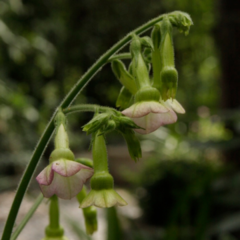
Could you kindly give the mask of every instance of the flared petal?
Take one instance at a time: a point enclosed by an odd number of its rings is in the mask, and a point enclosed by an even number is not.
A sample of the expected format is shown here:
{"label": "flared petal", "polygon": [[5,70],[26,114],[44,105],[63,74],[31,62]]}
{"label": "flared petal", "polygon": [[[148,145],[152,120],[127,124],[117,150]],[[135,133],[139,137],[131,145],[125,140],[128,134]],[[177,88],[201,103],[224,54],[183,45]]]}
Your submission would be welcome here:
{"label": "flared petal", "polygon": [[54,174],[54,171],[52,169],[52,164],[49,165],[42,170],[36,178],[36,179],[40,185],[50,185],[52,182]]}
{"label": "flared petal", "polygon": [[61,160],[54,161],[52,164],[52,170],[59,174],[66,177],[69,177],[75,174],[81,170],[81,169],[85,169],[92,170],[92,169],[84,165],[74,161],[61,159]]}
{"label": "flared petal", "polygon": [[161,115],[161,119],[162,125],[171,124],[176,122],[177,121],[177,117],[176,113],[172,110],[169,111],[169,112],[162,114]]}
{"label": "flared petal", "polygon": [[184,114],[185,112],[185,110],[179,102],[175,99],[168,99],[165,103],[167,106],[171,108],[176,112],[180,114]]}
{"label": "flared petal", "polygon": [[151,113],[146,116],[139,118],[132,118],[132,119],[136,124],[145,129],[135,129],[135,131],[141,134],[148,134],[156,130],[163,125],[170,124],[176,122],[177,118],[177,115],[171,110],[167,111],[169,112],[159,114]]}
{"label": "flared petal", "polygon": [[131,118],[137,118],[142,117],[150,113],[162,113],[167,112],[170,110],[163,105],[163,104],[153,101],[148,101],[144,102],[138,102],[134,104],[130,107],[121,112],[123,114]]}
{"label": "flared petal", "polygon": [[65,199],[70,199],[76,196],[82,189],[83,185],[89,177],[90,178],[93,174],[93,170],[91,169],[82,169],[79,171],[74,175],[67,177],[65,177],[61,175],[54,171],[54,175],[52,183],[48,186],[40,185],[40,187],[43,193],[44,197],[48,198],[55,194],[60,198]]}
{"label": "flared petal", "polygon": [[147,134],[152,132],[156,130],[163,125],[161,121],[161,114],[159,114],[151,113],[147,115],[139,118],[132,118],[132,119],[136,124],[145,129],[133,129],[137,132],[141,134]]}
{"label": "flared petal", "polygon": [[100,208],[108,208],[114,206],[123,206],[127,205],[127,203],[115,190],[111,189],[107,189],[103,190],[91,190],[89,194],[84,198],[80,206],[81,208],[85,208],[93,205]]}

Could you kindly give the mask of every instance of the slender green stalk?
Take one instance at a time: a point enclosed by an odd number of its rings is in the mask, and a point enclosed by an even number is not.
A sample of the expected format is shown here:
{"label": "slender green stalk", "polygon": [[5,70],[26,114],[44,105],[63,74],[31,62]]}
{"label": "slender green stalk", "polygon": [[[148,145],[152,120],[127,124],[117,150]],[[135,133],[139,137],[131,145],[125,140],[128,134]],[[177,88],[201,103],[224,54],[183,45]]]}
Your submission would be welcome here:
{"label": "slender green stalk", "polygon": [[108,62],[110,62],[114,60],[121,59],[131,59],[131,54],[129,53],[120,53],[122,54],[117,54],[109,58]]}
{"label": "slender green stalk", "polygon": [[[17,190],[15,197],[8,216],[2,236],[2,240],[9,240],[11,236],[12,230],[24,195],[34,172],[39,161],[53,133],[54,129],[54,125],[53,121],[56,114],[57,110],[56,110],[53,115],[43,133],[35,149],[28,165],[26,168]],[[142,34],[158,22],[162,20],[165,14],[157,17],[144,24],[133,31],[118,42],[97,60],[89,69],[78,81],[63,100],[58,107],[65,108],[70,106],[71,104],[80,93],[87,84],[93,77],[107,62],[110,57],[117,52],[123,48],[131,39],[131,33]]]}
{"label": "slender green stalk", "polygon": [[49,227],[53,229],[58,229],[60,227],[59,222],[59,210],[58,197],[55,195],[54,194],[51,198],[51,200],[49,208]]}
{"label": "slender green stalk", "polygon": [[103,135],[97,135],[101,132],[99,131],[95,134],[94,139],[92,145],[92,155],[93,159],[94,173],[108,172],[108,161],[107,150],[105,140]]}
{"label": "slender green stalk", "polygon": [[17,239],[18,235],[20,234],[23,229],[34,213],[38,207],[41,203],[43,199],[44,198],[42,194],[39,194],[39,195],[35,202],[31,208],[20,223],[14,232],[11,238],[11,240],[13,240]]}
{"label": "slender green stalk", "polygon": [[94,104],[77,104],[79,105],[74,105],[70,107],[63,109],[63,111],[65,114],[69,114],[77,112],[97,112],[95,111],[103,112],[107,112],[112,111],[117,112],[117,110],[113,108],[109,107],[106,107]]}

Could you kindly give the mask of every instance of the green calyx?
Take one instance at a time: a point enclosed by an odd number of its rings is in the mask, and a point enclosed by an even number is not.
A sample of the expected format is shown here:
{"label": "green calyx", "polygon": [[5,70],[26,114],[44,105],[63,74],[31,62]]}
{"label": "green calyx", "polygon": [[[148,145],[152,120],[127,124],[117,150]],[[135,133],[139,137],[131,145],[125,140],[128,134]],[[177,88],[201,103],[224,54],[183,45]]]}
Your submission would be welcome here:
{"label": "green calyx", "polygon": [[134,78],[135,76],[135,80],[137,88],[138,89],[143,88],[141,87],[151,86],[149,76],[148,69],[146,64],[142,55],[141,41],[139,37],[135,35],[132,35],[132,41],[130,46],[130,50],[132,55],[132,60],[131,73],[132,71]]}
{"label": "green calyx", "polygon": [[161,96],[164,101],[165,101],[170,98],[175,98],[176,93],[177,89],[178,81],[178,74],[177,70],[173,67],[165,67],[161,72]]}
{"label": "green calyx", "polygon": [[51,154],[49,160],[51,164],[53,162],[61,159],[70,160],[74,161],[74,155],[72,151],[68,148],[57,148],[59,149],[55,149]]}
{"label": "green calyx", "polygon": [[54,123],[57,129],[62,123],[65,127],[66,125],[66,118],[64,114],[64,112],[63,114],[61,107],[60,109],[59,107],[58,112],[55,117],[54,122]]}
{"label": "green calyx", "polygon": [[55,237],[53,238],[58,237],[62,237],[64,235],[64,231],[62,227],[59,226],[58,228],[52,228],[49,226],[48,225],[45,229],[46,238],[47,237]]}
{"label": "green calyx", "polygon": [[148,101],[156,101],[158,102],[160,98],[160,94],[158,90],[156,88],[150,87],[146,87],[141,89],[136,93],[135,98],[135,102]]}
{"label": "green calyx", "polygon": [[172,37],[172,26],[168,18],[166,17],[165,17],[162,22],[161,25],[161,32],[162,38],[160,46],[160,49],[161,59],[163,67],[168,66],[174,66],[174,51]]}
{"label": "green calyx", "polygon": [[94,191],[95,190],[112,189],[114,185],[114,181],[112,175],[107,172],[97,172],[99,173],[94,173],[94,174],[91,179],[91,187]]}

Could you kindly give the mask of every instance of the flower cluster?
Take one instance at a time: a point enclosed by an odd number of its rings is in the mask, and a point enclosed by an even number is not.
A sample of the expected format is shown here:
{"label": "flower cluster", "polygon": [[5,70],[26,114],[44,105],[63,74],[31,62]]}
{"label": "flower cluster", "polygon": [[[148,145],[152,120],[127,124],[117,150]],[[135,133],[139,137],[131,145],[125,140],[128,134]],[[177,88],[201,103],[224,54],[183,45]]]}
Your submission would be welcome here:
{"label": "flower cluster", "polygon": [[[108,208],[115,206],[124,206],[128,204],[114,189],[114,180],[108,169],[108,161],[107,150],[105,140],[105,135],[110,132],[117,131],[122,134],[127,143],[130,155],[136,162],[141,156],[141,148],[140,143],[135,135],[134,130],[141,134],[147,134],[152,132],[164,125],[173,123],[177,121],[177,113],[184,114],[185,110],[175,98],[177,90],[178,80],[178,73],[175,67],[174,60],[174,53],[172,35],[172,28],[176,27],[183,32],[187,34],[192,23],[191,18],[186,14],[179,12],[175,12],[168,15],[164,15],[160,22],[155,25],[152,31],[151,37],[139,37],[133,34],[130,46],[131,62],[127,70],[123,62],[115,58],[112,62],[112,69],[115,75],[123,86],[119,94],[116,104],[122,112],[112,108],[89,105],[85,105],[79,110],[76,104],[71,111],[82,110],[90,111],[94,109],[95,115],[87,124],[83,126],[83,130],[88,134],[92,134],[92,155],[93,161],[85,158],[76,159],[69,147],[68,135],[66,129],[66,117],[60,108],[56,115],[55,120],[55,148],[51,154],[49,160],[49,165],[42,170],[36,178],[44,197],[51,198],[50,203],[50,223],[45,232],[46,236],[43,240],[67,240],[59,223],[58,197],[64,199],[70,199],[76,196],[84,214],[86,230],[88,234],[93,234],[97,229],[97,212],[95,207]],[[87,194],[85,183],[90,178],[91,189]],[[153,77],[150,79],[150,69],[152,69]],[[64,110],[69,113],[71,107]]]}
{"label": "flower cluster", "polygon": [[[122,110],[122,114],[132,119],[140,128],[134,130],[142,134],[147,134],[153,132],[163,125],[170,124],[177,121],[177,113],[183,114],[185,111],[181,105],[175,98],[178,81],[178,74],[174,62],[174,53],[172,37],[172,26],[176,27],[187,34],[192,23],[190,16],[177,11],[174,14],[164,16],[163,20],[155,25],[152,32],[151,38],[147,37],[143,37],[141,38],[133,34],[130,49],[132,60],[128,70],[120,60],[112,60],[112,69],[118,80],[122,83],[123,87],[120,92],[116,105]],[[150,80],[149,71],[149,65],[152,65],[153,75],[152,81]]]}

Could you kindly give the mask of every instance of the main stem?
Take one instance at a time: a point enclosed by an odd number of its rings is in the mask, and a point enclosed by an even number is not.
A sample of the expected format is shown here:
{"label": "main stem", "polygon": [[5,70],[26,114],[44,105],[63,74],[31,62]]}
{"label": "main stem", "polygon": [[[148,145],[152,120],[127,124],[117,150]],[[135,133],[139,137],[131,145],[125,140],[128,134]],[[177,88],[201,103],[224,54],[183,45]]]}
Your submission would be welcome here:
{"label": "main stem", "polygon": [[[53,115],[45,129],[35,149],[28,165],[26,168],[17,190],[13,203],[10,210],[2,236],[2,240],[9,240],[11,236],[12,230],[20,207],[22,200],[33,174],[40,159],[53,133],[54,129],[54,118],[57,112],[56,110]],[[123,48],[131,39],[131,35],[128,34],[111,48],[96,61],[89,69],[78,81],[73,87],[57,108],[68,108],[71,104],[80,93],[87,84],[93,77],[107,62],[110,57],[117,52]],[[162,20],[165,14],[157,17],[131,32],[137,34],[142,34],[158,22]]]}

